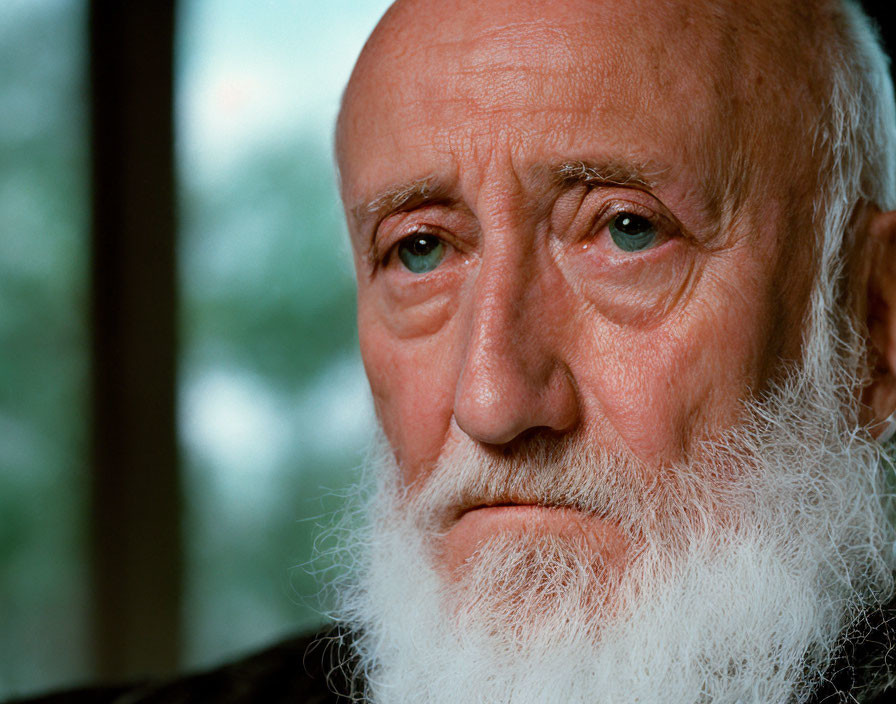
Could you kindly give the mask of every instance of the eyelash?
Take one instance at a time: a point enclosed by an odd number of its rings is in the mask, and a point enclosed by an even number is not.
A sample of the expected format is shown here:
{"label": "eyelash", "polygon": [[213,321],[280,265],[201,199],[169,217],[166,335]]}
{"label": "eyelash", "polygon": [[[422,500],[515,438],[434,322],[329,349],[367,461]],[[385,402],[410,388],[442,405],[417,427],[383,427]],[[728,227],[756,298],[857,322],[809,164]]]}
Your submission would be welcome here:
{"label": "eyelash", "polygon": [[657,212],[640,204],[630,201],[612,200],[602,206],[595,216],[591,230],[595,234],[606,228],[614,218],[623,213],[630,213],[648,220],[659,230],[668,230],[668,220]]}

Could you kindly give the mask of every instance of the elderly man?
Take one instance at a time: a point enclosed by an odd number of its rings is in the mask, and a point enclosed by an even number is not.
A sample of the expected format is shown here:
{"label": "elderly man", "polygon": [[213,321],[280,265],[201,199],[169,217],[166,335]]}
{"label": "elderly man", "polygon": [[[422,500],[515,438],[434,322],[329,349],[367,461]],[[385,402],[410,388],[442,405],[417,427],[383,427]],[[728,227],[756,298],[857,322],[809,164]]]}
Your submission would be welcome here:
{"label": "elderly man", "polygon": [[368,697],[375,702],[785,702],[841,692],[865,700],[889,684],[885,626],[894,566],[888,461],[882,447],[896,402],[896,238],[893,99],[883,57],[857,8],[845,2],[400,2],[370,38],[352,77],[338,126],[337,158],[357,269],[361,349],[386,439],[365,570],[344,603]]}
{"label": "elderly man", "polygon": [[201,678],[126,693],[127,701],[251,701],[488,702],[742,702],[875,701],[895,679],[889,623],[896,565],[889,441],[896,404],[896,213],[896,119],[887,64],[864,15],[848,0],[779,1],[771,0],[561,0],[402,0],[388,10],[354,68],[337,127],[337,159],[357,272],[360,343],[384,437],[371,454],[367,528],[347,540],[356,567],[339,590],[341,628],[315,649],[294,644]]}

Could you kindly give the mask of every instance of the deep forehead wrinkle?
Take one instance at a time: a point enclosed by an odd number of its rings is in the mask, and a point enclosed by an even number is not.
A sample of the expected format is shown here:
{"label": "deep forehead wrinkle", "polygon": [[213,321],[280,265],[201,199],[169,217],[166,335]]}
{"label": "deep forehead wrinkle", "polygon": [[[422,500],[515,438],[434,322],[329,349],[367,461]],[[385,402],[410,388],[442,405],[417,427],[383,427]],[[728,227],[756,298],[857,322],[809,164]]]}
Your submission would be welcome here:
{"label": "deep forehead wrinkle", "polygon": [[[602,160],[575,159],[546,164],[541,162],[529,170],[534,182],[545,181],[545,174],[549,182],[558,188],[579,184],[591,186],[608,185],[635,187],[653,191],[659,186],[666,169],[657,166],[610,159]],[[392,213],[436,202],[443,203],[452,199],[449,186],[435,176],[428,176],[403,183],[389,186],[379,192],[372,198],[353,207],[350,211],[359,225],[371,221],[378,221]]]}
{"label": "deep forehead wrinkle", "polygon": [[[400,0],[388,14],[362,58],[367,58],[354,80],[383,81],[385,77],[405,76],[409,65],[431,65],[424,60],[435,51],[440,62],[437,77],[446,73],[447,54],[455,71],[466,78],[482,78],[488,90],[477,92],[475,107],[486,102],[496,120],[509,120],[524,108],[532,115],[538,108],[530,86],[520,87],[514,77],[522,58],[536,52],[527,68],[545,85],[544,99],[550,99],[558,76],[576,78],[575,85],[584,86],[607,74],[633,75],[633,93],[652,97],[644,116],[659,114],[655,106],[664,104],[656,92],[657,87],[669,88],[671,105],[690,105],[680,119],[691,124],[684,134],[690,141],[675,144],[681,154],[701,165],[701,197],[707,197],[707,211],[730,220],[760,191],[811,179],[814,166],[808,129],[795,134],[788,125],[804,125],[825,101],[811,95],[812,86],[823,84],[813,73],[810,81],[806,76],[826,25],[823,0],[783,4],[777,0],[725,0],[616,3],[612,0],[546,3],[535,0],[498,0],[501,13],[477,3],[435,3],[430,0]],[[593,33],[614,17],[644,29],[644,37],[676,37],[676,41],[640,42],[634,56],[620,49],[620,33]],[[427,100],[449,102],[444,80],[436,80],[431,89],[402,104],[425,105]],[[541,109],[561,116],[566,101],[544,100]],[[599,95],[590,104],[594,113],[603,103]],[[576,13],[559,11],[567,5],[579,5]],[[625,103],[616,99],[605,101],[609,109]],[[422,20],[429,42],[420,42]],[[681,97],[693,87],[698,99]],[[371,58],[378,49],[379,68]],[[681,71],[682,61],[693,69]],[[477,37],[484,46],[474,47]]]}

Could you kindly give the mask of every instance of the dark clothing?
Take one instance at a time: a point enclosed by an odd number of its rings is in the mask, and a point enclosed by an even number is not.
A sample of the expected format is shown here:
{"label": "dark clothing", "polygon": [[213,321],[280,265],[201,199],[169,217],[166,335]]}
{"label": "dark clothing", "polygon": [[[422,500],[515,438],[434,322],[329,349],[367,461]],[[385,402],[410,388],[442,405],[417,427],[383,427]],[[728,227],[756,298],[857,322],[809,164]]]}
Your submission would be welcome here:
{"label": "dark clothing", "polygon": [[[27,700],[27,704],[346,704],[361,700],[358,688],[353,689],[347,673],[351,660],[348,638],[335,629],[322,634],[291,639],[241,660],[204,672],[174,679],[124,686],[92,688],[57,693]],[[845,692],[853,692],[863,704],[885,704],[896,700],[896,686],[871,699],[861,697],[862,684],[882,672],[895,673],[896,650],[889,620],[882,611],[866,620],[864,633],[851,639],[843,649],[841,657],[828,674],[824,685],[813,699],[813,704],[837,704],[858,701]],[[663,704],[662,692],[658,690],[656,704]]]}
{"label": "dark clothing", "polygon": [[339,664],[348,660],[342,657],[346,649],[337,633],[330,632],[288,640],[238,661],[207,671],[187,676],[126,686],[94,687],[56,693],[33,699],[12,701],[32,704],[347,704],[351,702],[349,681]]}

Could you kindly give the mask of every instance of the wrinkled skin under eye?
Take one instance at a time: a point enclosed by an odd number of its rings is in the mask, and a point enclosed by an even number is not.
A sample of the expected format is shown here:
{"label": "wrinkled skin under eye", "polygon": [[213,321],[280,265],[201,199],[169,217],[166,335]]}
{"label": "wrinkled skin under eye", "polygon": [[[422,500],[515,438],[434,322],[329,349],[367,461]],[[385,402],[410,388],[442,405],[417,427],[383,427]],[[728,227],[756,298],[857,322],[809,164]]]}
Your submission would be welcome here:
{"label": "wrinkled skin under eye", "polygon": [[441,239],[433,235],[425,234],[415,234],[401,240],[397,246],[397,255],[407,269],[413,273],[420,274],[432,271],[440,264],[446,253],[446,245]]}
{"label": "wrinkled skin under eye", "polygon": [[621,212],[614,217],[609,224],[610,236],[617,247],[626,252],[636,252],[649,248],[658,242],[659,234],[655,225],[645,217],[628,212]]}

